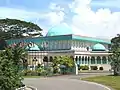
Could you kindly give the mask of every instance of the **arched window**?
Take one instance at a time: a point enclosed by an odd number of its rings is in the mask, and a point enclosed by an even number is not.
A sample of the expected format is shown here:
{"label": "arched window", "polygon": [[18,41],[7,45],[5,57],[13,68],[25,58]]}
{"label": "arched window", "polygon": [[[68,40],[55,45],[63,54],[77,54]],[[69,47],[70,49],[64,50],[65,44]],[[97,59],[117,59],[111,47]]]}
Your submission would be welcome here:
{"label": "arched window", "polygon": [[46,55],[43,60],[43,62],[48,62],[48,57]]}
{"label": "arched window", "polygon": [[97,64],[101,64],[101,60],[100,56],[97,56]]}
{"label": "arched window", "polygon": [[95,64],[95,57],[93,55],[91,58],[91,64]]}
{"label": "arched window", "polygon": [[50,62],[53,62],[53,58],[54,57],[50,56]]}
{"label": "arched window", "polygon": [[87,64],[87,55],[85,58],[85,64]]}
{"label": "arched window", "polygon": [[82,58],[82,64],[84,64],[84,55]]}
{"label": "arched window", "polygon": [[78,56],[76,56],[75,59],[76,64],[80,63],[78,61]]}
{"label": "arched window", "polygon": [[81,56],[79,56],[79,64],[83,64],[81,62]]}
{"label": "arched window", "polygon": [[105,56],[103,56],[102,59],[102,64],[107,64],[107,61]]}

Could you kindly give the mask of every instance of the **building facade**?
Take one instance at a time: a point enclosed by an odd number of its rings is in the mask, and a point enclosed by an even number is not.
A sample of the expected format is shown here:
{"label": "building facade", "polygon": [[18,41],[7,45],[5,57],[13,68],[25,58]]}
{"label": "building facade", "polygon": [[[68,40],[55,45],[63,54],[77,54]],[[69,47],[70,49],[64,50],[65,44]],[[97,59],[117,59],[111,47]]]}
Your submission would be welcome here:
{"label": "building facade", "polygon": [[110,62],[112,61],[110,61],[108,56],[110,55],[109,50],[109,45],[111,44],[110,40],[103,39],[90,37],[82,36],[78,34],[79,35],[74,34],[74,31],[70,28],[64,25],[59,25],[50,29],[46,35],[47,36],[42,37],[30,38],[26,38],[10,40],[7,41],[9,45],[14,45],[12,44],[20,43],[21,42],[25,47],[26,45],[26,50],[28,50],[28,61],[29,65],[37,64],[40,63],[44,63],[44,61],[46,61],[51,62],[54,57],[59,56],[72,56],[75,61],[76,64],[79,65],[88,65],[89,67],[93,66],[102,67],[105,69],[103,70],[107,70],[111,69]]}

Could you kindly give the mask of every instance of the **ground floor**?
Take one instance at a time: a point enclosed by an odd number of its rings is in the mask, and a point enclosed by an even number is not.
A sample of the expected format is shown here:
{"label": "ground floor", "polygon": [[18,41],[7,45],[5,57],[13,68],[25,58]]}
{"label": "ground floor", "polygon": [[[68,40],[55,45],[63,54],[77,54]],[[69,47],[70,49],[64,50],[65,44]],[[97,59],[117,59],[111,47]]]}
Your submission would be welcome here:
{"label": "ground floor", "polygon": [[67,56],[72,57],[75,62],[78,66],[82,66],[86,65],[90,67],[93,66],[97,66],[99,69],[99,67],[103,67],[104,70],[108,70],[111,69],[110,62],[111,64],[111,61],[108,56],[111,54],[107,52],[85,52],[70,50],[61,50],[57,51],[29,51],[28,54],[28,64],[31,65],[37,65],[38,63],[41,64],[45,64],[45,62],[49,63],[50,61],[51,63],[54,57],[63,56]]}

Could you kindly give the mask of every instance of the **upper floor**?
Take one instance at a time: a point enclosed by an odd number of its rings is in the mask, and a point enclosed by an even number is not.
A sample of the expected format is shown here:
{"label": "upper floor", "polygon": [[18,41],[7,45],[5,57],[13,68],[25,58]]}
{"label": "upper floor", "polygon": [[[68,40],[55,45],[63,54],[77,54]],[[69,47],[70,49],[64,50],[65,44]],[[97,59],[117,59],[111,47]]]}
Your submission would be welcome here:
{"label": "upper floor", "polygon": [[[49,51],[54,50],[74,50],[85,51],[89,51],[93,50],[94,47],[97,43],[97,46],[96,46],[98,49],[102,47],[103,48],[104,46],[105,50],[109,50],[109,45],[111,44],[110,40],[102,39],[97,38],[89,37],[74,35],[70,34],[71,35],[66,35],[50,36],[41,37],[33,38],[25,38],[17,39],[7,40],[8,45],[14,45],[12,44],[23,43],[21,44],[27,47],[28,45],[30,46],[31,45],[32,46],[37,45],[39,49],[37,50],[49,50],[47,51],[51,50]],[[30,45],[29,44],[30,43]]]}

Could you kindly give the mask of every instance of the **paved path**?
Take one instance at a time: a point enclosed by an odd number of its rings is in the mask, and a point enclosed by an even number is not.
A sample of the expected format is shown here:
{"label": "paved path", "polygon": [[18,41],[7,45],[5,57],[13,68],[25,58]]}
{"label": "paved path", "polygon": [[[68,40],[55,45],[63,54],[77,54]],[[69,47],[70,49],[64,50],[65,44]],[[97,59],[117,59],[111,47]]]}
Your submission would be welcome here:
{"label": "paved path", "polygon": [[96,84],[85,82],[81,80],[77,80],[81,77],[79,76],[72,75],[70,76],[59,76],[55,77],[43,78],[26,78],[24,81],[25,84],[30,85],[31,85],[38,88],[38,90],[108,90],[108,89],[102,86]]}

